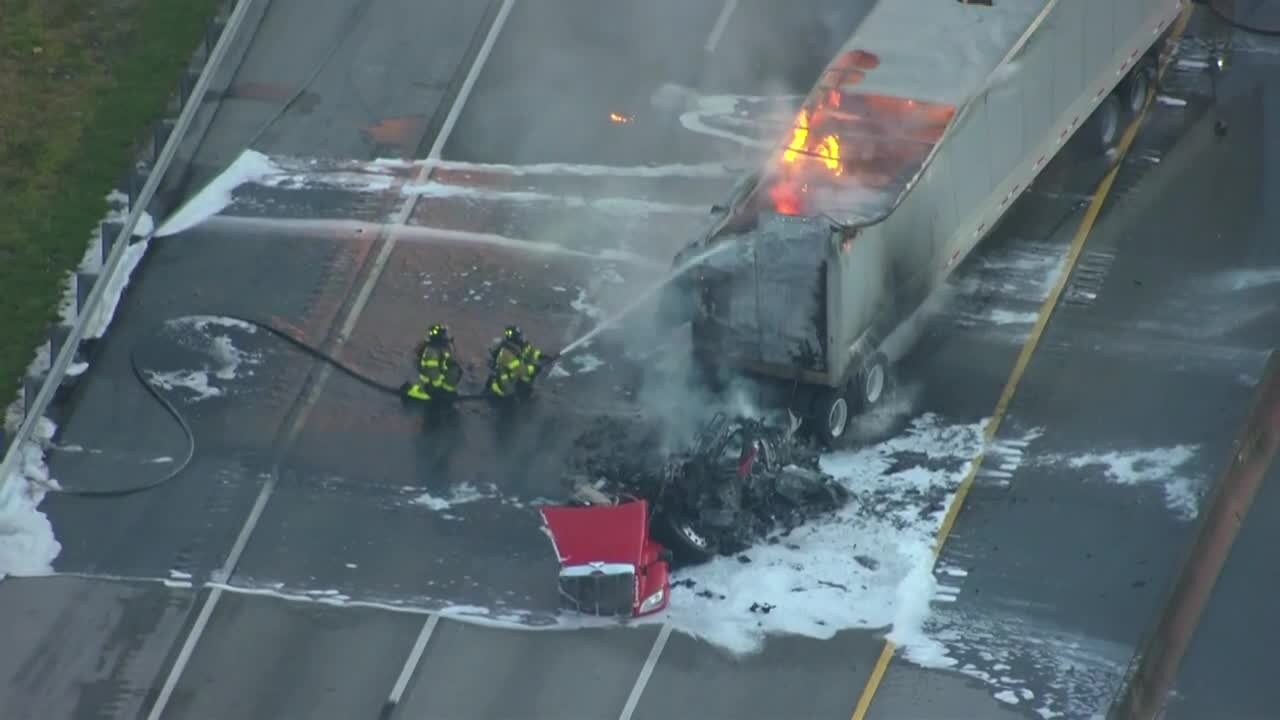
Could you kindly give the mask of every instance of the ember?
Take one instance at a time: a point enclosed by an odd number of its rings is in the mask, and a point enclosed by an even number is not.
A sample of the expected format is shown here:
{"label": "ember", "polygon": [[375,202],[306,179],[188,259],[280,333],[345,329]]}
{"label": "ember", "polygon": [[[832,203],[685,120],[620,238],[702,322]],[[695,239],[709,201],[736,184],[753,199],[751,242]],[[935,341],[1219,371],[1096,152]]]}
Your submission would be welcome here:
{"label": "ember", "polygon": [[610,112],[609,117],[610,121],[616,124],[628,124],[632,122],[632,117],[615,112]]}

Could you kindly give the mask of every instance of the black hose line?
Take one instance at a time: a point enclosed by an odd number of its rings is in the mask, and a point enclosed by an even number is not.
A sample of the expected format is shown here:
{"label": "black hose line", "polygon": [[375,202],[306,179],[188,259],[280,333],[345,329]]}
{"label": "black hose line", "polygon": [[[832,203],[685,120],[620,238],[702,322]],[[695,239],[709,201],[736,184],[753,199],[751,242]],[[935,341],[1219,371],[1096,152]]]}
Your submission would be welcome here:
{"label": "black hose line", "polygon": [[[83,489],[64,489],[56,491],[66,495],[93,497],[114,497],[130,495],[157,488],[180,475],[192,462],[196,449],[196,440],[190,424],[175,405],[145,373],[135,348],[130,354],[130,364],[135,377],[178,424],[187,442],[187,449],[181,462],[169,472],[158,479],[123,488],[105,490]],[[283,340],[306,354],[339,370],[351,378],[372,389],[404,399],[403,386],[393,386],[378,380],[354,368],[335,357],[273,325],[259,320],[228,314],[200,315],[193,314],[165,320],[161,323],[162,327],[185,317],[216,317],[237,321],[263,330],[275,337]],[[488,400],[490,395],[483,393],[457,394],[451,399],[456,402]],[[545,362],[554,362],[560,354],[546,355]]]}

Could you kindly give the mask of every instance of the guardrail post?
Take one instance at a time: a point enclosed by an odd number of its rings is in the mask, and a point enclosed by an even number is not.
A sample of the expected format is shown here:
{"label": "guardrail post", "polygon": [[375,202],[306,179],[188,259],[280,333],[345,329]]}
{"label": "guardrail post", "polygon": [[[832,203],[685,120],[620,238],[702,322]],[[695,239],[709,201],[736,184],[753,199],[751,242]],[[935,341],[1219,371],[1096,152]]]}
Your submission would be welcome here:
{"label": "guardrail post", "polygon": [[206,31],[205,45],[206,49],[206,54],[210,52],[220,38],[226,26],[226,18],[222,17],[220,12],[209,24]]}
{"label": "guardrail post", "polygon": [[176,124],[173,119],[166,118],[156,122],[153,131],[153,140],[152,159],[153,163],[157,161]]}
{"label": "guardrail post", "polygon": [[49,341],[50,343],[51,355],[56,354],[65,344],[71,333],[71,326],[61,322],[57,322],[50,325],[48,332]]}
{"label": "guardrail post", "polygon": [[105,264],[118,237],[123,228],[123,223],[109,221],[100,224],[101,242],[101,262]]}
{"label": "guardrail post", "polygon": [[181,100],[183,107],[188,102],[198,80],[199,74],[189,69],[185,69],[181,77],[179,85]]}
{"label": "guardrail post", "polygon": [[128,197],[128,204],[124,211],[127,212],[134,207],[137,199],[146,181],[147,175],[144,168],[140,167],[136,163],[125,175],[121,182],[121,191]]}
{"label": "guardrail post", "polygon": [[94,284],[99,276],[98,273],[89,271],[77,271],[75,276],[76,292],[76,312],[77,316],[84,307]]}
{"label": "guardrail post", "polygon": [[23,401],[24,417],[28,416],[32,411],[34,405],[38,394],[46,378],[46,373],[43,371],[34,371],[26,374],[23,379]]}

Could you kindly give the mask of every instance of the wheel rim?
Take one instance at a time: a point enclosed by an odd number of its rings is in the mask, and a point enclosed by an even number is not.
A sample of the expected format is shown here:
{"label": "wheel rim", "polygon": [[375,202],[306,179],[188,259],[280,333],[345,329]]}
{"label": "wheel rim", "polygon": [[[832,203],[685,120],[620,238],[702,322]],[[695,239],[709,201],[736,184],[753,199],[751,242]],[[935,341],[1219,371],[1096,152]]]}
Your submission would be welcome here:
{"label": "wheel rim", "polygon": [[839,437],[843,435],[848,418],[848,408],[846,398],[840,397],[832,403],[828,413],[827,421],[828,431],[831,437]]}
{"label": "wheel rim", "polygon": [[708,541],[686,524],[680,523],[678,526],[678,530],[687,541],[694,546],[702,550],[706,550]]}
{"label": "wheel rim", "polygon": [[868,373],[864,390],[864,395],[868,405],[874,404],[879,401],[884,388],[885,372],[883,366],[879,364],[874,364]]}

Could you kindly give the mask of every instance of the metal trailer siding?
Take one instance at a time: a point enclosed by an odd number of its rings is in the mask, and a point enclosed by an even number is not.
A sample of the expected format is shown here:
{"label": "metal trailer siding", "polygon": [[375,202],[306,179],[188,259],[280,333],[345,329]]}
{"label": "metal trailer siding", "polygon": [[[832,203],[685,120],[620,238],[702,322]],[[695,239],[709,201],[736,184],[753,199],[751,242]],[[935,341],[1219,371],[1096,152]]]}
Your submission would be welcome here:
{"label": "metal trailer siding", "polygon": [[[828,384],[837,386],[847,381],[856,359],[883,341],[886,330],[906,320],[885,283],[904,280],[901,268],[914,266],[931,275],[930,291],[976,246],[1131,67],[1133,62],[1151,47],[1181,8],[1184,0],[1059,0],[1018,53],[995,73],[988,87],[971,99],[917,183],[880,224],[862,228],[849,253],[833,242],[833,252],[840,260],[830,265],[842,275],[829,281],[829,288],[840,288],[828,296],[830,327]],[[929,233],[927,242],[920,241],[922,231]]]}
{"label": "metal trailer siding", "polygon": [[833,238],[834,260],[828,263],[828,347],[827,384],[836,385],[848,372],[850,354],[848,350],[858,339],[858,335],[878,317],[887,317],[890,309],[887,304],[886,279],[890,277],[890,269],[887,262],[886,241],[880,225],[863,228],[848,244],[847,250],[842,249],[839,238]]}

